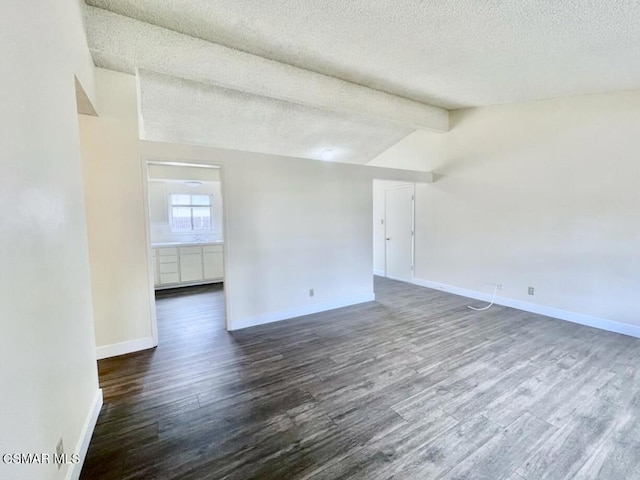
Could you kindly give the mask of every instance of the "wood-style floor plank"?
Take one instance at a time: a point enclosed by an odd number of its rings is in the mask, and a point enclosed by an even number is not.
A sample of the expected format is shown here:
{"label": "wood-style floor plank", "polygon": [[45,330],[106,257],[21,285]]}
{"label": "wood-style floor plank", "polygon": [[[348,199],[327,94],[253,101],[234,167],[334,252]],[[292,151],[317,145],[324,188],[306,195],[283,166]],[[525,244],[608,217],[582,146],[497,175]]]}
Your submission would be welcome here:
{"label": "wood-style floor plank", "polygon": [[507,480],[640,478],[640,340],[498,306],[479,312],[467,309],[468,299],[383,278],[375,278],[377,301],[230,333],[224,330],[224,300],[220,284],[164,291],[156,296],[160,344],[156,349],[99,361],[99,374],[105,400],[82,472],[82,479],[292,479],[301,480],[344,479],[503,479]]}

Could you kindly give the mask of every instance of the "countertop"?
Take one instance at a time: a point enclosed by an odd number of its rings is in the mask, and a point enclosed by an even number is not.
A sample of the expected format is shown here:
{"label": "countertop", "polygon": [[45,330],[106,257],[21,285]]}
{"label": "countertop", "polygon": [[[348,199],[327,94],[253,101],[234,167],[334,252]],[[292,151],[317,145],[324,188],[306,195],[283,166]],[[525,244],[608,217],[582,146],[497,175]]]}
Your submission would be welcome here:
{"label": "countertop", "polygon": [[224,241],[198,241],[196,242],[170,242],[152,243],[151,246],[152,248],[175,247],[188,247],[195,246],[218,245],[223,245]]}

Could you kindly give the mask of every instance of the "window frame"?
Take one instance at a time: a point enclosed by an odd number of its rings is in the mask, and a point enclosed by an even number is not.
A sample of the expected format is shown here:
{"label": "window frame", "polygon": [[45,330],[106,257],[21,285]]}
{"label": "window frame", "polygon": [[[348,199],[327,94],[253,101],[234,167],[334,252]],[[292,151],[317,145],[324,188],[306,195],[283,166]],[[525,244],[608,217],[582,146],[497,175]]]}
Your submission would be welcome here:
{"label": "window frame", "polygon": [[[194,233],[212,231],[213,229],[213,207],[212,194],[200,193],[169,193],[168,197],[169,223],[172,233]],[[174,225],[174,208],[188,208],[190,211],[190,229],[176,229]],[[210,227],[207,229],[194,229],[194,208],[208,208],[209,210]],[[180,204],[174,203],[174,196],[189,196],[189,204]],[[194,203],[193,197],[207,197],[209,202],[208,204],[202,204]]]}

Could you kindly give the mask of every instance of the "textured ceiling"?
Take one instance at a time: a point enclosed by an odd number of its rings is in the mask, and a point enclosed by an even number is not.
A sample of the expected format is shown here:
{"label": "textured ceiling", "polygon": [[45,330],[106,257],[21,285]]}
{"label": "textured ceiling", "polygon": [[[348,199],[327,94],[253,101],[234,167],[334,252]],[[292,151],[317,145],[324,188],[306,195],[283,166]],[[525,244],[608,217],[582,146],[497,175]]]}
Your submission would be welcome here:
{"label": "textured ceiling", "polygon": [[144,127],[141,136],[146,140],[205,145],[233,149],[316,159],[321,159],[322,150],[332,148],[337,162],[365,163],[412,132],[411,128],[373,118],[351,116],[302,106],[265,97],[181,79],[140,69],[139,76],[141,97],[140,101]]}
{"label": "textured ceiling", "polygon": [[333,149],[337,161],[365,163],[418,127],[447,131],[448,109],[518,102],[564,96],[640,88],[640,27],[640,1],[584,0],[430,0],[271,0],[267,3],[254,0],[87,0],[87,40],[97,66],[140,75],[143,135],[146,139],[206,145],[317,159],[323,149]]}
{"label": "textured ceiling", "polygon": [[272,0],[268,1],[206,0],[86,0],[90,4],[202,39],[430,104],[453,108],[515,102],[579,94],[640,88],[640,27],[640,2],[629,0],[540,0],[536,1],[502,0],[394,0]]}
{"label": "textured ceiling", "polygon": [[90,34],[88,38],[91,51],[99,65],[135,73],[135,67],[169,75],[317,108],[346,113],[354,113],[375,116],[417,128],[426,128],[445,132],[448,128],[448,112],[442,109],[310,71],[226,47],[94,7],[88,7],[86,21]]}

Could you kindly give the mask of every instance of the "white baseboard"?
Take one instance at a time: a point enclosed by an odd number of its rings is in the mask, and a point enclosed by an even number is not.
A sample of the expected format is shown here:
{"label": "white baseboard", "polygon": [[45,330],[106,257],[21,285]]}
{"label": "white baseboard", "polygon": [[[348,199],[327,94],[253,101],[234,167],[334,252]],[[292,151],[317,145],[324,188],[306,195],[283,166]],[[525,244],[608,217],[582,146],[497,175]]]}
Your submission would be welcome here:
{"label": "white baseboard", "polygon": [[96,356],[98,360],[148,349],[158,346],[152,337],[144,337],[146,338],[137,339],[120,343],[96,347]]}
{"label": "white baseboard", "polygon": [[250,327],[284,320],[335,309],[375,300],[375,293],[353,297],[341,298],[333,301],[313,304],[306,306],[245,318],[234,322],[228,330],[237,330]]}
{"label": "white baseboard", "polygon": [[78,480],[86,457],[86,455],[90,442],[103,402],[102,389],[98,389],[96,393],[84,424],[77,444],[75,450],[71,453],[75,453],[79,455],[80,459],[78,463],[71,465],[67,474],[66,480]]}
{"label": "white baseboard", "polygon": [[415,283],[414,280],[415,279],[408,279],[397,277],[390,275],[386,275],[386,279],[387,278],[398,281],[410,283]]}
{"label": "white baseboard", "polygon": [[[546,316],[604,330],[634,337],[640,338],[640,326],[615,321],[607,319],[537,304],[509,298],[496,296],[494,303],[499,305]],[[413,283],[417,285],[446,292],[473,299],[487,302],[491,302],[494,294],[480,292],[431,281],[424,280],[415,278]]]}
{"label": "white baseboard", "polygon": [[385,276],[385,270],[380,270],[374,269],[373,272],[374,275],[379,276]]}

